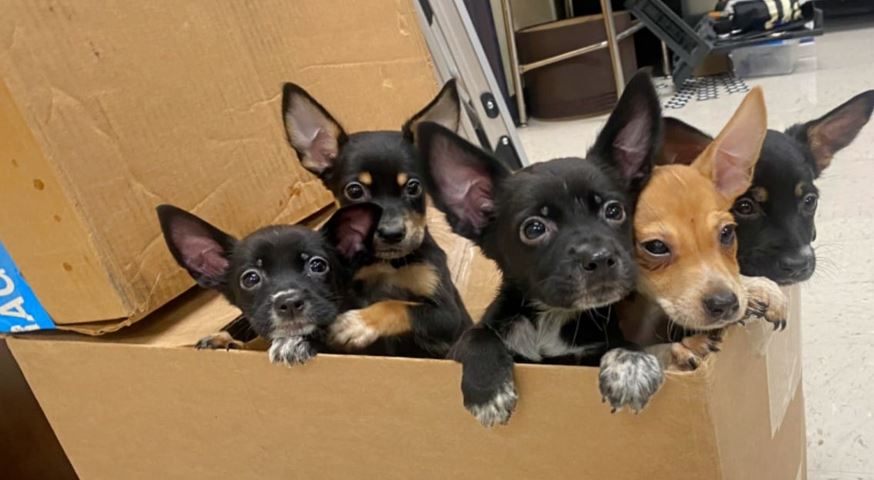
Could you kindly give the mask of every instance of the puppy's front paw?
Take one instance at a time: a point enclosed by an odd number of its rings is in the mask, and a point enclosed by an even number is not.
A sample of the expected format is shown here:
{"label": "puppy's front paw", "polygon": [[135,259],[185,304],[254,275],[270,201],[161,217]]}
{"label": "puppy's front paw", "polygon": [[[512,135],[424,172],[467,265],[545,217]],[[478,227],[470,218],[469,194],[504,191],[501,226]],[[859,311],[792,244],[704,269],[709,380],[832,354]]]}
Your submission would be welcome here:
{"label": "puppy's front paw", "polygon": [[506,424],[509,420],[515,408],[518,399],[513,380],[511,379],[499,386],[490,399],[486,402],[477,404],[465,402],[465,408],[484,426],[488,428],[498,425]]}
{"label": "puppy's front paw", "polygon": [[268,351],[269,359],[274,363],[281,363],[290,366],[296,364],[302,364],[312,359],[317,353],[314,347],[307,340],[302,337],[281,337],[273,340]]}
{"label": "puppy's front paw", "polygon": [[350,310],[340,315],[332,325],[329,330],[329,343],[333,346],[349,350],[353,350],[362,349],[374,343],[380,336],[379,332],[374,328],[368,324],[364,316],[357,310]]}
{"label": "puppy's front paw", "polygon": [[656,357],[652,354],[616,348],[607,352],[601,359],[599,378],[599,386],[603,401],[609,401],[613,414],[626,406],[636,413],[640,411],[645,407],[652,396],[658,391],[664,380],[664,373],[661,365]]}
{"label": "puppy's front paw", "polygon": [[200,339],[195,345],[195,349],[223,349],[227,350],[236,349],[241,349],[244,347],[244,343],[235,339],[227,332],[219,332]]}
{"label": "puppy's front paw", "polygon": [[672,343],[671,347],[672,361],[670,367],[680,370],[690,371],[697,369],[701,362],[712,353],[718,352],[723,339],[724,330],[720,329],[689,336],[684,338],[679,342]]}
{"label": "puppy's front paw", "polygon": [[788,299],[776,283],[764,277],[741,277],[748,299],[748,304],[745,318],[759,317],[772,324],[775,331],[786,329],[789,304]]}

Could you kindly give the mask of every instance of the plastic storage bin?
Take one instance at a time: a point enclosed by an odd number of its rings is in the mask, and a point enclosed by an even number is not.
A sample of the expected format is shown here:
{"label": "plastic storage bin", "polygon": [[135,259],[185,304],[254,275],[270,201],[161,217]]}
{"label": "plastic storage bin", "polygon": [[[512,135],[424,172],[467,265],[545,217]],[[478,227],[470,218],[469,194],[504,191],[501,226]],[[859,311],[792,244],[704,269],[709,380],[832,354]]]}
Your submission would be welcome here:
{"label": "plastic storage bin", "polygon": [[792,40],[777,40],[760,45],[735,49],[730,53],[735,75],[739,77],[749,77],[773,75],[782,75],[792,73],[795,69],[799,54],[799,39]]}

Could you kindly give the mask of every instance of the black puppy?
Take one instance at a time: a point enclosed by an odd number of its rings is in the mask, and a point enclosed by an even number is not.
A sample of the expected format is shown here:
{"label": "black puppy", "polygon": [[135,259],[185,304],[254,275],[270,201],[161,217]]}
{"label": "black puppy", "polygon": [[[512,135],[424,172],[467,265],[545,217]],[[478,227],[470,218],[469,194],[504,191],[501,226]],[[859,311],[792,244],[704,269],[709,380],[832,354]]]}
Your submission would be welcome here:
{"label": "black puppy", "polygon": [[383,208],[373,241],[374,258],[355,273],[357,293],[363,301],[362,308],[345,313],[331,328],[329,342],[339,348],[362,349],[383,338],[388,354],[421,355],[445,357],[450,347],[471,322],[451,278],[446,262],[446,255],[430,235],[426,226],[426,192],[422,178],[422,162],[413,143],[415,125],[423,121],[436,121],[454,130],[459,124],[459,98],[454,81],[449,81],[429,105],[405,123],[401,131],[369,131],[347,134],[337,121],[321,105],[299,86],[286,83],[283,94],[283,117],[289,141],[304,167],[320,177],[342,205],[372,202]]}
{"label": "black puppy", "polygon": [[[319,233],[302,226],[271,226],[260,229],[239,241],[194,215],[171,205],[160,205],[157,211],[166,243],[175,260],[203,287],[217,290],[242,311],[253,330],[260,336],[272,342],[268,353],[272,362],[288,364],[304,363],[324,348],[326,329],[348,305],[347,301],[350,282],[350,266],[365,255],[379,216],[379,208],[371,204],[362,204],[339,210]],[[225,332],[202,340],[198,346],[213,348],[236,345],[235,341]]]}
{"label": "black puppy", "polygon": [[[501,289],[480,323],[468,330],[453,348],[452,357],[463,364],[462,392],[465,406],[485,427],[508,421],[517,399],[512,373],[513,361],[595,363],[605,351],[625,343],[608,306],[631,293],[636,281],[636,265],[633,255],[633,213],[637,196],[649,178],[660,127],[659,102],[648,76],[640,73],[633,78],[586,158],[562,158],[532,165],[512,174],[500,162],[446,129],[434,124],[423,124],[418,130],[420,148],[426,161],[429,185],[436,205],[445,212],[454,231],[476,242],[486,256],[496,261],[503,274]],[[622,359],[637,368],[625,381],[659,388],[663,375],[656,358],[641,352],[628,352],[635,360]]]}
{"label": "black puppy", "polygon": [[[814,220],[819,194],[814,182],[830,163],[834,154],[850,144],[868,121],[874,108],[874,90],[870,90],[856,96],[818,119],[792,126],[784,132],[768,130],[750,189],[735,202],[732,212],[737,222],[738,259],[742,275],[763,276],[783,285],[806,281],[813,273],[817,261],[811,244],[816,236]],[[665,143],[660,163],[690,163],[713,141],[710,136],[674,118],[665,118]]]}

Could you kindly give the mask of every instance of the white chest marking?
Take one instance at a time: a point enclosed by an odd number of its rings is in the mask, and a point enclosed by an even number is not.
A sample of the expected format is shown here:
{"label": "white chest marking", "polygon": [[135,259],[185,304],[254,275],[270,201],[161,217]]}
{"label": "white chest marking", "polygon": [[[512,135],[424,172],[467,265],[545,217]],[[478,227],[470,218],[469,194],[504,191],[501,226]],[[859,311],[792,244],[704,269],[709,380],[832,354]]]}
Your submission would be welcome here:
{"label": "white chest marking", "polygon": [[533,361],[540,361],[544,359],[572,355],[581,357],[589,353],[594,353],[604,347],[602,342],[580,345],[571,345],[561,337],[561,329],[568,321],[575,320],[580,312],[573,312],[548,310],[541,313],[535,324],[529,321],[516,321],[504,340],[507,347],[514,353],[522,356]]}

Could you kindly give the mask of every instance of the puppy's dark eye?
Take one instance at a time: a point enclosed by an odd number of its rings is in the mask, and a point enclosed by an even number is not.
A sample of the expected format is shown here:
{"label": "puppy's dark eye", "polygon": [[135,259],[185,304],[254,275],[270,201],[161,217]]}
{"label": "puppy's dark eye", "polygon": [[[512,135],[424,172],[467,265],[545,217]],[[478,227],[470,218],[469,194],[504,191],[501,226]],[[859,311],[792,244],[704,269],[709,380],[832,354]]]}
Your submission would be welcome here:
{"label": "puppy's dark eye", "polygon": [[663,242],[660,240],[652,240],[641,243],[642,248],[648,253],[654,256],[660,257],[669,255],[670,251],[669,247]]}
{"label": "puppy's dark eye", "polygon": [[604,204],[603,210],[603,215],[606,220],[613,222],[622,222],[625,218],[626,214],[623,206],[620,202],[616,201],[609,201]]}
{"label": "puppy's dark eye", "polygon": [[545,220],[539,217],[530,217],[523,222],[520,229],[520,237],[523,243],[530,244],[536,243],[547,233],[548,229]]}
{"label": "puppy's dark eye", "polygon": [[731,246],[735,239],[735,225],[732,224],[723,226],[720,232],[719,238],[720,242],[723,246]]}
{"label": "puppy's dark eye", "polygon": [[420,181],[416,179],[410,179],[405,186],[405,191],[408,196],[415,198],[419,197],[422,193],[423,189]]}
{"label": "puppy's dark eye", "polygon": [[804,196],[802,203],[803,210],[807,213],[814,213],[818,205],[818,195],[814,193],[809,193]]}
{"label": "puppy's dark eye", "polygon": [[319,276],[326,274],[329,270],[329,266],[327,261],[323,257],[314,256],[308,261],[307,268],[309,272],[314,275]]}
{"label": "puppy's dark eye", "polygon": [[347,184],[344,189],[344,194],[348,200],[352,201],[356,201],[363,200],[367,194],[367,192],[364,186],[358,182],[354,181]]}
{"label": "puppy's dark eye", "polygon": [[757,207],[753,200],[748,198],[740,198],[735,204],[733,210],[736,215],[742,217],[746,217],[754,215],[757,211]]}
{"label": "puppy's dark eye", "polygon": [[240,284],[243,289],[247,290],[251,290],[255,288],[260,284],[262,280],[261,275],[257,271],[253,269],[248,270],[244,271],[240,278]]}

